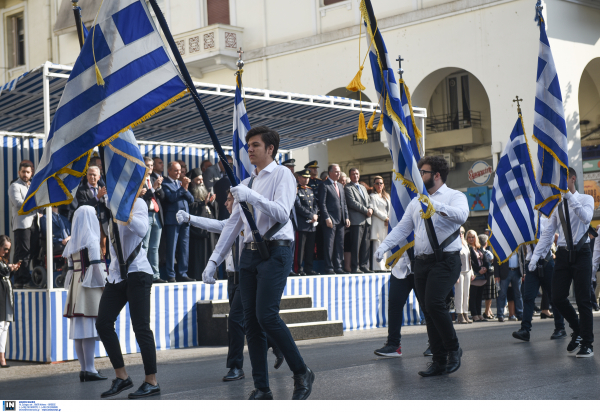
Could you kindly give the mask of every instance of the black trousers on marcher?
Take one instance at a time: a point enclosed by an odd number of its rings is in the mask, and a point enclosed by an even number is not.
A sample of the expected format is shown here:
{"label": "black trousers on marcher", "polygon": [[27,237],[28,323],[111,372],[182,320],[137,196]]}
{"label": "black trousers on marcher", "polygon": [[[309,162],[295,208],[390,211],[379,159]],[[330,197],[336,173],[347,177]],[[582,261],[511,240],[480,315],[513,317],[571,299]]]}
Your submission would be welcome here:
{"label": "black trousers on marcher", "polygon": [[314,251],[315,247],[316,231],[310,232],[298,231],[299,252],[299,256],[298,265],[300,266],[304,260],[303,272],[313,270]]}
{"label": "black trousers on marcher", "polygon": [[153,275],[141,272],[133,272],[128,274],[128,278],[118,283],[107,283],[101,298],[98,315],[96,322],[96,328],[114,369],[125,367],[118,337],[115,331],[115,321],[123,308],[129,301],[129,308],[132,325],[142,358],[146,375],[156,374],[157,370],[156,363],[156,347],[153,333],[150,327],[150,302],[152,287]]}
{"label": "black trousers on marcher", "polygon": [[243,303],[245,328],[255,388],[269,388],[267,355],[268,347],[267,335],[277,347],[279,347],[286,360],[291,371],[295,374],[305,373],[306,369],[304,361],[288,328],[279,316],[281,298],[292,264],[292,254],[289,247],[279,246],[270,248],[270,257],[266,260],[262,259],[259,252],[247,249],[243,250],[240,261],[240,281],[239,288]]}
{"label": "black trousers on marcher", "polygon": [[369,231],[366,223],[363,225],[350,225],[351,247],[351,270],[354,274],[357,268],[363,268],[368,269],[369,263],[369,246],[370,240],[368,239]]}
{"label": "black trousers on marcher", "polygon": [[227,359],[227,368],[243,368],[244,354],[243,356],[245,334],[244,325],[244,314],[242,300],[238,285],[234,284],[233,276],[229,276],[227,285],[230,308],[228,319],[228,343],[229,345]]}
{"label": "black trousers on marcher", "polygon": [[[392,275],[391,274],[389,282],[390,284],[388,306],[388,336],[387,341],[388,345],[396,346],[400,346],[401,340],[401,328],[404,318],[403,311],[410,293],[415,288],[414,279],[414,274],[410,274],[405,279],[399,279]],[[415,314],[419,319],[419,313]],[[419,300],[419,306],[421,306],[421,302]]]}
{"label": "black trousers on marcher", "polygon": [[[569,324],[574,333],[582,337],[582,344],[591,345],[594,339],[593,332],[593,320],[592,305],[590,299],[591,287],[591,269],[592,255],[588,243],[580,250],[576,252],[576,260],[573,264],[568,262],[568,253],[565,249],[561,248],[557,251],[556,256],[554,274],[552,281],[551,299],[554,307],[559,310]],[[578,307],[579,317],[568,299],[571,282],[573,283],[576,301]]]}
{"label": "black trousers on marcher", "polygon": [[13,263],[17,263],[20,259],[22,262],[18,271],[15,275],[15,283],[26,284],[31,280],[30,267],[29,269],[31,259],[30,252],[31,227],[27,229],[18,229],[14,230],[14,252]]}
{"label": "black trousers on marcher", "polygon": [[459,350],[459,342],[447,306],[446,299],[452,288],[459,278],[461,267],[459,251],[454,253],[444,253],[443,261],[437,262],[435,258],[424,260],[419,258],[415,259],[415,287],[423,307],[430,346],[433,356],[433,360],[443,364],[447,363],[448,352]]}

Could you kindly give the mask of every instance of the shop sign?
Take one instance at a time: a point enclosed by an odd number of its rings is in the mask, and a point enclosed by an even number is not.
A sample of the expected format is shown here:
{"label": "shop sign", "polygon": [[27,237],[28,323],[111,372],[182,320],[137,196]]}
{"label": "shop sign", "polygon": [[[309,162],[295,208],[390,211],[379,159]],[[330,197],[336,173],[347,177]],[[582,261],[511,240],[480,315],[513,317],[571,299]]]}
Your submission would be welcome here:
{"label": "shop sign", "polygon": [[492,168],[487,162],[483,161],[476,161],[471,167],[468,171],[468,176],[470,181],[477,185],[484,185],[488,183],[493,172]]}

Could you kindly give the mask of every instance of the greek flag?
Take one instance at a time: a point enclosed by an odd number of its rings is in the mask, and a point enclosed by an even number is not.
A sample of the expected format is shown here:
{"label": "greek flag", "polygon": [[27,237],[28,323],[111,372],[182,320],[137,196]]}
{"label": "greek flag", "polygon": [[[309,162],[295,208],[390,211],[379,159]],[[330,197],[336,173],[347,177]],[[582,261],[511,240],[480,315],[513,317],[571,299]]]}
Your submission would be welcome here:
{"label": "greek flag", "polygon": [[534,210],[536,200],[540,199],[541,195],[538,189],[527,140],[524,131],[522,118],[520,114],[498,164],[496,171],[490,205],[490,212],[488,218],[488,224],[491,231],[491,235],[489,240],[495,255],[500,263],[507,261],[520,245],[536,243],[539,235],[536,229],[536,222],[538,213]]}
{"label": "greek flag", "polygon": [[541,13],[541,1],[537,2],[537,18],[540,29],[540,37],[536,87],[533,139],[538,143],[538,158],[541,165],[541,174],[539,178],[541,185],[553,189],[544,193],[544,199],[542,203],[537,203],[536,207],[547,217],[561,198],[561,194],[567,191],[568,159],[567,132],[561,91],[558,77],[545,27],[545,23]]}
{"label": "greek flag", "polygon": [[[383,116],[383,129],[386,136],[392,159],[395,177],[392,189],[392,210],[388,228],[390,232],[401,219],[411,200],[418,195],[423,207],[423,217],[428,217],[432,215],[434,210],[429,201],[426,189],[422,180],[417,164],[420,157],[418,150],[414,152],[411,146],[411,140],[416,143],[415,136],[410,137],[406,126],[407,121],[403,108],[401,93],[393,71],[382,36],[377,27],[377,23],[369,0],[362,0],[360,6],[361,15],[364,20],[367,31],[367,43],[369,47],[369,58],[371,65],[374,83]],[[390,266],[394,266],[406,249],[414,245],[414,233],[405,241],[392,250],[392,255],[385,263]]]}
{"label": "greek flag", "polygon": [[80,54],[74,66],[53,119],[44,152],[24,203],[19,213],[26,214],[43,206],[66,204],[70,203],[81,178],[86,172],[89,157],[96,146],[105,144],[117,138],[121,133],[142,122],[171,103],[185,95],[187,89],[175,66],[171,61],[144,1],[140,0],[111,0],[102,3],[95,24],[90,30]]}
{"label": "greek flag", "polygon": [[406,119],[405,125],[410,142],[410,145],[417,162],[420,161],[422,144],[421,143],[422,135],[415,122],[412,104],[408,87],[403,79],[399,79],[401,100],[404,115]]}
{"label": "greek flag", "polygon": [[120,223],[127,224],[129,223],[133,206],[136,199],[143,186],[149,171],[146,167],[138,145],[133,133],[130,129],[118,135],[120,136],[105,147],[104,156],[106,171],[106,184],[109,207],[115,220]]}
{"label": "greek flag", "polygon": [[255,167],[250,162],[248,154],[248,146],[245,140],[246,134],[251,127],[247,115],[241,88],[241,74],[238,72],[236,79],[236,86],[234,107],[233,114],[233,131],[234,173],[239,183],[250,176]]}

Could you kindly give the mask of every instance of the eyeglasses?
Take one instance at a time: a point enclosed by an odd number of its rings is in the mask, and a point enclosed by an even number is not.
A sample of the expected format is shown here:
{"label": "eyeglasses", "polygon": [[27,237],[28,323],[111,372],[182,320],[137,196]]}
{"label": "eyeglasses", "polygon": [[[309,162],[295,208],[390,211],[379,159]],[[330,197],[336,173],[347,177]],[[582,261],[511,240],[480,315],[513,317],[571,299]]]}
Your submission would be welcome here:
{"label": "eyeglasses", "polygon": [[381,182],[375,182],[374,185],[382,185],[385,183]]}
{"label": "eyeglasses", "polygon": [[434,174],[434,172],[433,171],[429,171],[421,169],[419,170],[421,175],[422,176],[423,176],[427,173]]}
{"label": "eyeglasses", "polygon": [[461,235],[465,235],[465,232],[464,231],[460,231],[460,233]]}

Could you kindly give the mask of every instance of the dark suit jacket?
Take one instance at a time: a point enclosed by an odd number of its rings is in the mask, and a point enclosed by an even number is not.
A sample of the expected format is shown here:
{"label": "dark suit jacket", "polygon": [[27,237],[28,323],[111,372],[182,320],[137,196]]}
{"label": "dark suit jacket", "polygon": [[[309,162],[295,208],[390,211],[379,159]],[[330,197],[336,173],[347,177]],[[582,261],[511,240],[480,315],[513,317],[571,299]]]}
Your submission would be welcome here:
{"label": "dark suit jacket", "polygon": [[[159,217],[161,222],[164,226],[164,220],[162,202],[165,197],[164,192],[161,185],[159,189],[153,192],[151,190],[147,190],[146,194],[142,198],[146,203],[149,209],[150,208],[151,200],[154,198],[157,203],[159,207]],[[153,173],[150,176],[151,184],[154,185],[154,183],[159,176]],[[144,188],[149,189],[145,183]]]}
{"label": "dark suit jacket", "polygon": [[305,232],[316,232],[316,227],[311,223],[305,222],[312,219],[314,215],[319,213],[319,211],[315,197],[311,188],[307,186],[306,188],[298,187],[298,192],[295,201],[295,210],[297,218],[297,230]]}
{"label": "dark suit jacket", "polygon": [[345,223],[345,220],[348,219],[348,212],[344,188],[339,182],[334,182],[338,187],[340,194],[339,198],[331,180],[327,178],[319,188],[318,204],[323,219],[331,218],[333,224],[337,225],[341,223]]}
{"label": "dark suit jacket", "polygon": [[216,196],[216,201],[218,208],[217,220],[224,220],[229,219],[230,215],[225,206],[225,203],[227,199],[227,191],[231,186],[231,184],[228,177],[225,175],[223,178],[216,181],[213,188],[214,193]]}
{"label": "dark suit jacket", "polygon": [[[373,209],[373,206],[371,198],[364,187],[359,183],[360,189],[353,183],[348,183],[344,188],[349,214],[351,225],[357,225],[364,226],[365,222],[370,225],[371,223],[371,218],[367,217],[368,209]],[[363,194],[359,193],[359,189]]]}
{"label": "dark suit jacket", "polygon": [[183,210],[189,213],[189,205],[193,203],[194,199],[190,192],[186,190],[174,180],[167,176],[163,179],[162,188],[165,196],[163,204],[164,224],[167,225],[178,225],[176,218],[176,214],[179,210]]}
{"label": "dark suit jacket", "polygon": [[[85,205],[94,207],[96,210],[97,216],[101,223],[105,223],[108,222],[109,216],[108,210],[105,203],[104,198],[98,200],[89,187],[87,181],[81,183],[78,188],[76,194],[76,199],[77,203],[75,209]],[[98,187],[105,187],[104,183],[101,179],[98,183]]]}

